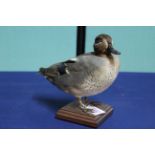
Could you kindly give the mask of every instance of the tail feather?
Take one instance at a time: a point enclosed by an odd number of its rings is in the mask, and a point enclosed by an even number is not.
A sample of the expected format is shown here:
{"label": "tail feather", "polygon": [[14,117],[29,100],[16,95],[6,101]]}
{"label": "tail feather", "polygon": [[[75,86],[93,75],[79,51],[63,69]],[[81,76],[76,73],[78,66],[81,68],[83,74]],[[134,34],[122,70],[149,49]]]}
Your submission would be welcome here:
{"label": "tail feather", "polygon": [[59,73],[57,67],[50,67],[48,68],[40,68],[39,72],[44,76],[46,76],[48,79],[48,77],[53,78],[59,75]]}

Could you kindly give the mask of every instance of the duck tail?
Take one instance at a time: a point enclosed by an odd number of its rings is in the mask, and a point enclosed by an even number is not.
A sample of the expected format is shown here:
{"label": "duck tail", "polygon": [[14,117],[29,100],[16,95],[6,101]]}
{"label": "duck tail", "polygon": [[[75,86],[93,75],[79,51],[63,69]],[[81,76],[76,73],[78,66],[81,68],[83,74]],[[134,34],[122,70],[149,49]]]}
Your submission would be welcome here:
{"label": "duck tail", "polygon": [[42,66],[39,70],[39,73],[43,75],[45,75],[47,69],[46,68],[42,68]]}

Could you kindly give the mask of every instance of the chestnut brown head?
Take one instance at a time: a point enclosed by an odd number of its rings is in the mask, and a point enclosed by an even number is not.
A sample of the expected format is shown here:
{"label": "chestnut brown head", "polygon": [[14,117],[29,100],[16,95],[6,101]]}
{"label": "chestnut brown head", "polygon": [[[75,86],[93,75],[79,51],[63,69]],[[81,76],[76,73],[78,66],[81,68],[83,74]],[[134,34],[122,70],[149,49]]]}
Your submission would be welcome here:
{"label": "chestnut brown head", "polygon": [[112,41],[112,40],[111,36],[110,36],[106,34],[102,34],[98,35],[95,39],[94,46],[94,50],[96,54],[109,54],[110,56],[111,52],[113,54],[120,55],[120,52],[119,52],[113,48]]}

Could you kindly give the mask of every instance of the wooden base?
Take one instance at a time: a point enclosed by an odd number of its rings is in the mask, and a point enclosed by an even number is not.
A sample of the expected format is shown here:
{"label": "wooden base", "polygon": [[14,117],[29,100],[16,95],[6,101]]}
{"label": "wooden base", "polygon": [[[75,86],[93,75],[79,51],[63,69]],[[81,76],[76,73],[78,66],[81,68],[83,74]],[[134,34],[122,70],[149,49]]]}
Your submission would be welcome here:
{"label": "wooden base", "polygon": [[56,118],[65,120],[70,121],[76,123],[77,123],[88,126],[95,128],[97,128],[106,118],[110,116],[113,110],[113,108],[109,105],[97,102],[94,103],[95,106],[105,111],[105,113],[100,115],[96,116],[91,115],[81,110],[77,104],[73,102],[63,107],[57,111]]}

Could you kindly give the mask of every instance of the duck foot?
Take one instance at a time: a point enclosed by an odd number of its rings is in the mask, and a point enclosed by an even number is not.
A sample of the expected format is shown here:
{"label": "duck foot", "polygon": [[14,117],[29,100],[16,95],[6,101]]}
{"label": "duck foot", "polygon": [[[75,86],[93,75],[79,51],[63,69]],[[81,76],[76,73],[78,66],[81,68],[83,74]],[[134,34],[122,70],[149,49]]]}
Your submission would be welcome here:
{"label": "duck foot", "polygon": [[88,106],[80,107],[83,112],[88,114],[89,115],[97,116],[103,114],[107,113],[106,112],[106,111],[99,108],[95,106],[91,105],[86,105]]}
{"label": "duck foot", "polygon": [[85,97],[83,101],[80,97],[80,99],[78,99],[79,107],[83,112],[89,114],[87,115],[97,116],[103,114],[107,113],[105,112],[107,111],[103,110],[96,106],[96,105],[94,101],[89,101],[87,97]]}

